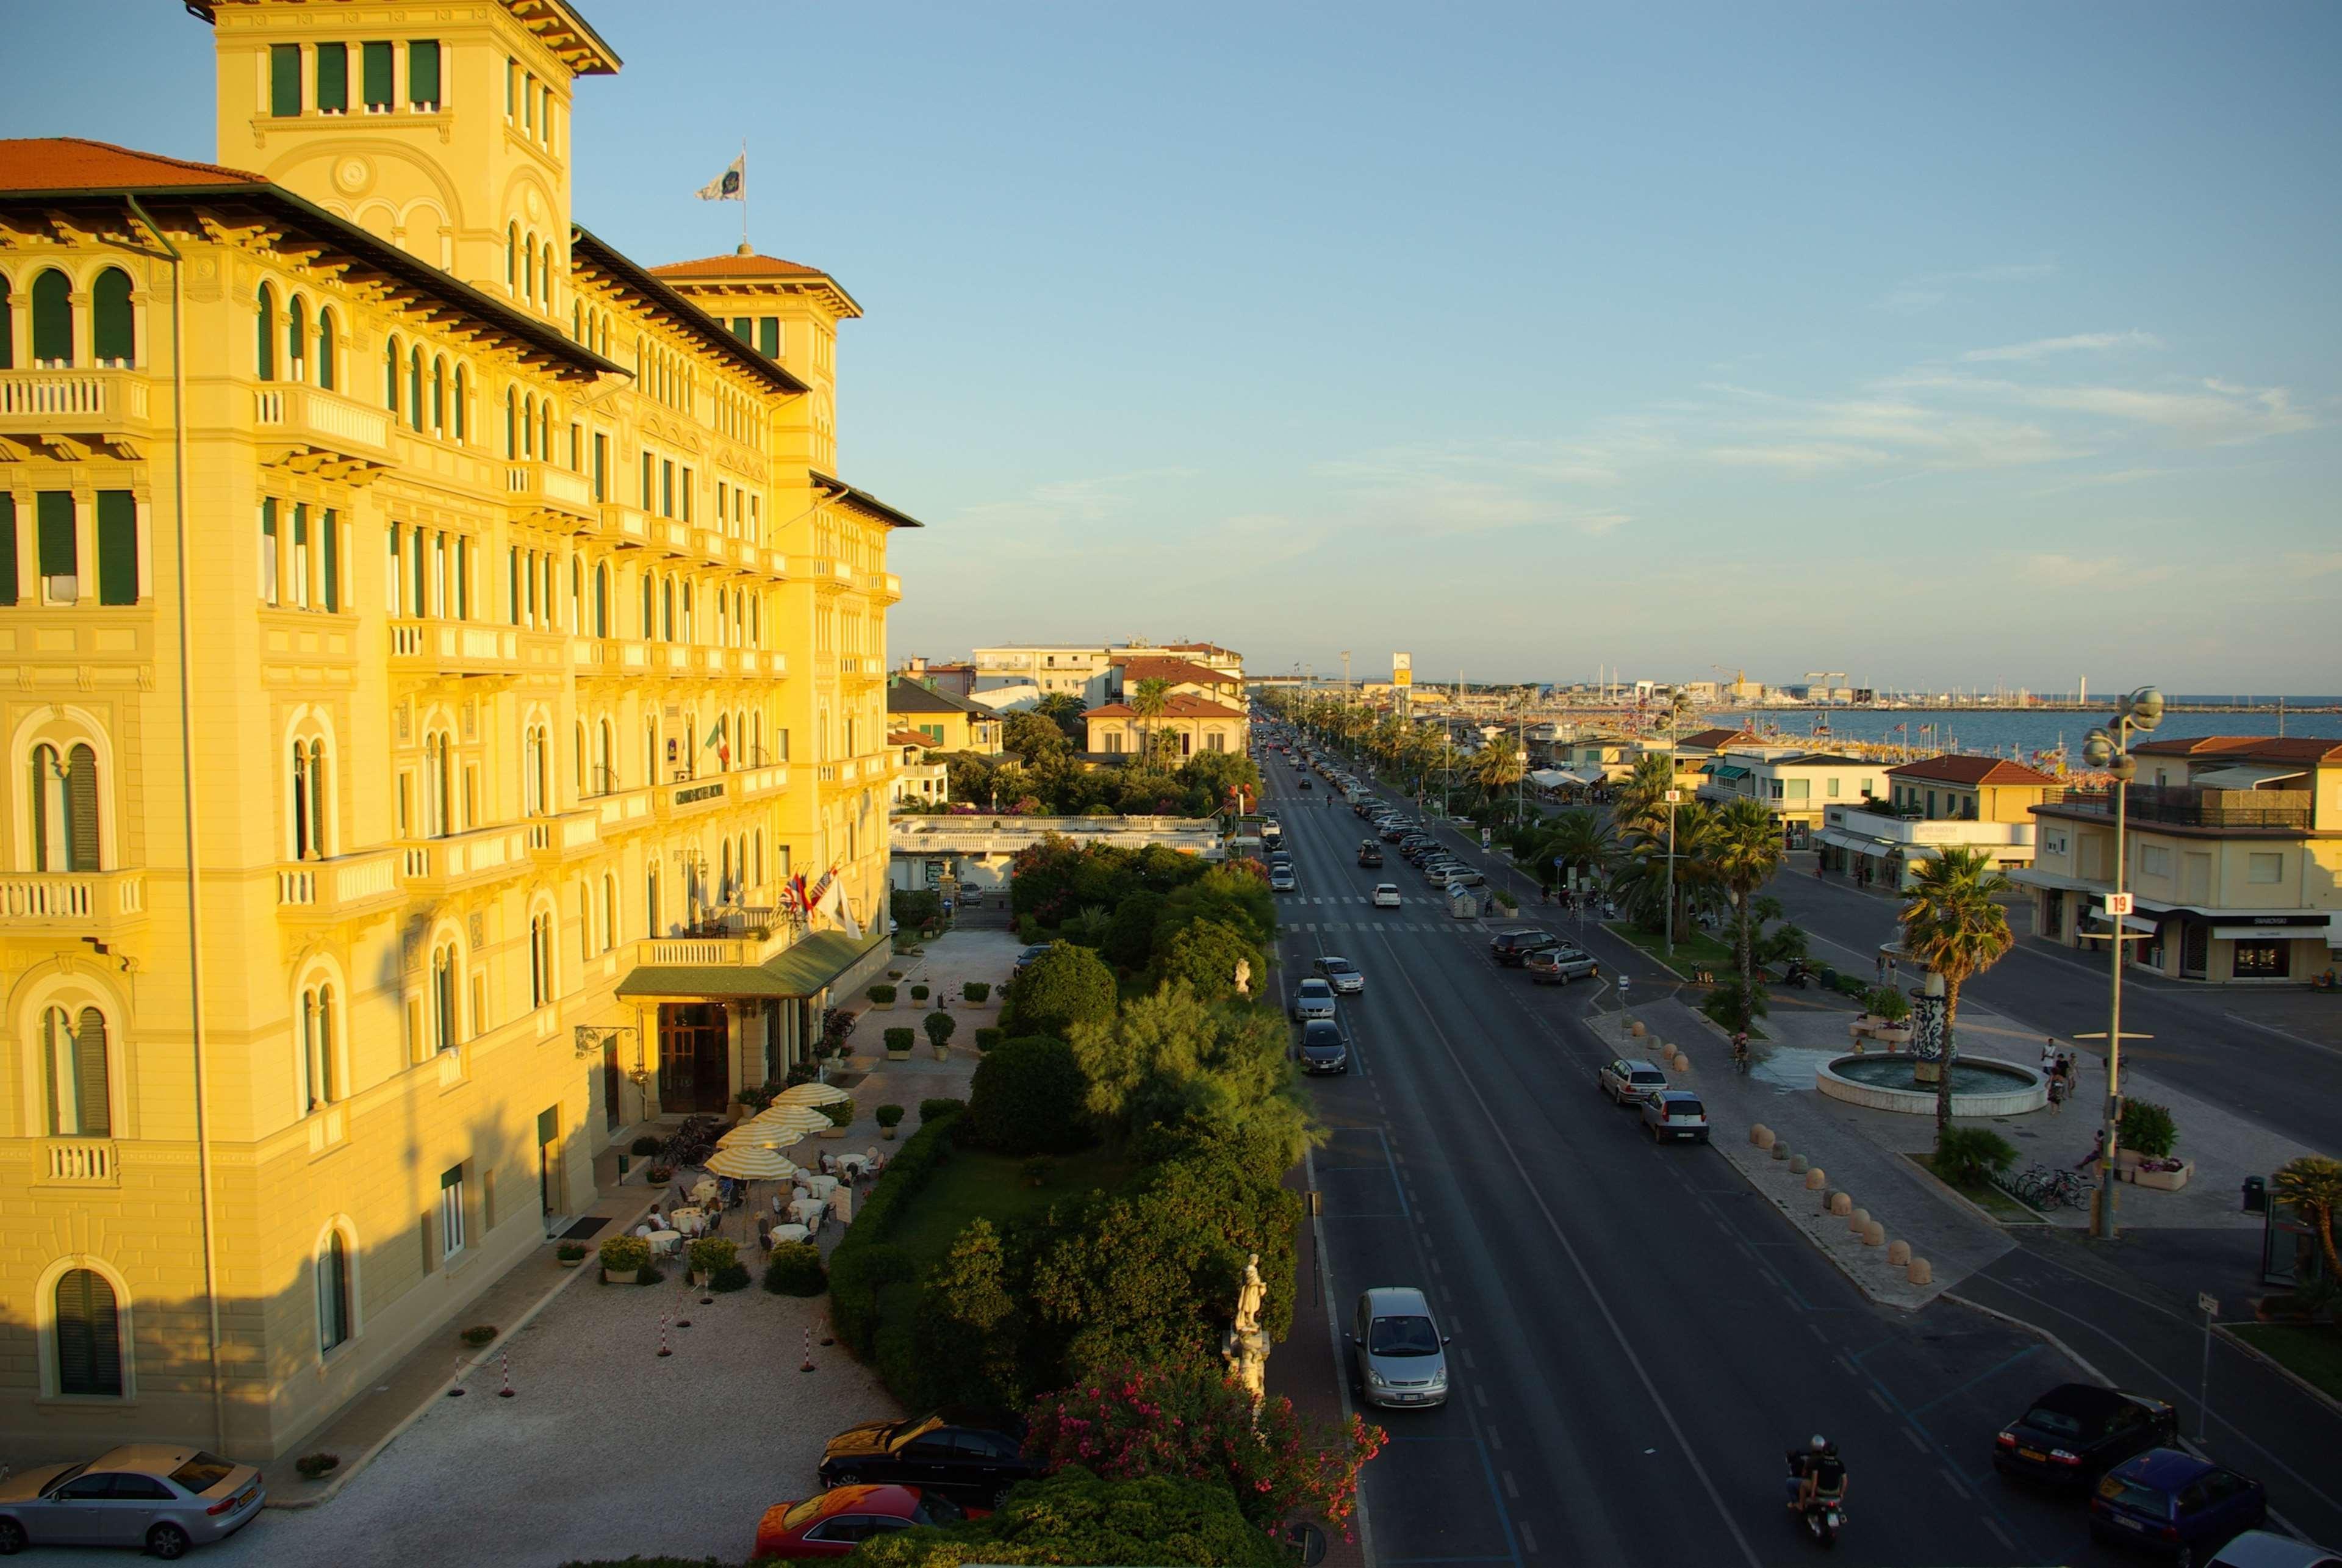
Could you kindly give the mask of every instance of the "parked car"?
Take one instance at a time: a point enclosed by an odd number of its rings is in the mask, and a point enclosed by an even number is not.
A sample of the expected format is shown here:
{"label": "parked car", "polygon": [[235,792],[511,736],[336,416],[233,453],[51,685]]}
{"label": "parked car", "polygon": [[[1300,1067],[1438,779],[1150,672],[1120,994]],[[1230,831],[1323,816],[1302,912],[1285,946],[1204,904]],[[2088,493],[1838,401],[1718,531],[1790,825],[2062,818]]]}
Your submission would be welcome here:
{"label": "parked car", "polygon": [[986,1515],[987,1510],[964,1509],[947,1498],[910,1485],[844,1485],[800,1502],[777,1504],[766,1510],[757,1526],[750,1560],[847,1556],[866,1539],[919,1525],[946,1525]]}
{"label": "parked car", "polygon": [[1337,1020],[1320,1019],[1304,1023],[1298,1052],[1302,1070],[1307,1074],[1347,1073],[1346,1040]]}
{"label": "parked car", "polygon": [[1692,1092],[1664,1088],[1646,1094],[1639,1104],[1643,1127],[1655,1142],[1675,1141],[1708,1142],[1711,1131],[1701,1101]]}
{"label": "parked car", "polygon": [[1381,848],[1375,840],[1368,839],[1362,842],[1357,851],[1356,863],[1360,868],[1380,868],[1384,863],[1384,857]]}
{"label": "parked car", "polygon": [[1616,1104],[1623,1105],[1641,1100],[1644,1096],[1667,1089],[1667,1081],[1663,1072],[1646,1060],[1614,1058],[1599,1070],[1597,1080],[1601,1088]]}
{"label": "parked car", "polygon": [[1397,909],[1401,907],[1401,898],[1399,887],[1396,883],[1385,882],[1376,885],[1372,891],[1370,902],[1374,908]]}
{"label": "parked car", "polygon": [[2207,1568],[2342,1568],[2342,1553],[2264,1530],[2250,1530],[2232,1540],[2207,1564]]}
{"label": "parked car", "polygon": [[2052,1388],[2035,1400],[2026,1412],[1997,1434],[1993,1457],[1995,1467],[2003,1473],[2086,1490],[2115,1465],[2147,1449],[2170,1445],[2177,1440],[2177,1416],[2172,1404],[2099,1385],[2069,1382]]}
{"label": "parked car", "polygon": [[2262,1526],[2268,1513],[2263,1483],[2176,1449],[2157,1447],[2120,1462],[2101,1479],[2090,1500],[2090,1528],[2093,1538],[2103,1543],[2118,1543],[2192,1565],[2243,1531]]}
{"label": "parked car", "polygon": [[864,1422],[835,1435],[826,1444],[816,1473],[825,1486],[883,1483],[906,1485],[977,1502],[994,1503],[1010,1486],[1038,1473],[1022,1455],[1026,1423],[1014,1413],[970,1406],[944,1406],[919,1417]]}
{"label": "parked car", "polygon": [[1268,884],[1271,890],[1278,892],[1297,890],[1297,880],[1290,865],[1276,865],[1270,868]]}
{"label": "parked car", "polygon": [[1377,824],[1377,834],[1385,842],[1396,845],[1405,838],[1408,830],[1403,824],[1395,821]]}
{"label": "parked car", "polygon": [[1449,1381],[1443,1351],[1449,1339],[1440,1334],[1424,1292],[1412,1287],[1378,1287],[1363,1292],[1356,1301],[1351,1330],[1345,1336],[1352,1352],[1354,1386],[1366,1404],[1386,1407],[1434,1406],[1446,1403]]}
{"label": "parked car", "polygon": [[1588,953],[1565,943],[1531,950],[1525,956],[1522,966],[1536,983],[1565,985],[1575,980],[1600,977],[1599,963]]}
{"label": "parked car", "polygon": [[1312,977],[1302,980],[1296,989],[1291,1007],[1291,1015],[1295,1020],[1305,1022],[1312,1019],[1334,1019],[1337,1011],[1335,993],[1326,979]]}
{"label": "parked car", "polygon": [[1476,869],[1460,861],[1451,861],[1443,869],[1446,874],[1442,880],[1447,885],[1460,885],[1469,888],[1487,886],[1486,877]]}
{"label": "parked car", "polygon": [[1316,973],[1326,979],[1338,994],[1360,993],[1365,990],[1365,978],[1362,970],[1344,956],[1326,955],[1316,960],[1313,966]]}
{"label": "parked car", "polygon": [[1012,966],[1011,974],[1012,980],[1050,951],[1054,944],[1044,943],[1026,947],[1019,953]]}
{"label": "parked car", "polygon": [[1514,968],[1522,965],[1529,952],[1558,944],[1560,939],[1550,932],[1536,928],[1511,928],[1493,933],[1489,945],[1490,956],[1499,964]]}
{"label": "parked car", "polygon": [[187,1446],[153,1443],[119,1446],[89,1462],[36,1466],[0,1481],[0,1555],[11,1555],[29,1545],[81,1544],[138,1548],[167,1562],[178,1559],[194,1545],[217,1543],[251,1521],[265,1501],[258,1469]]}

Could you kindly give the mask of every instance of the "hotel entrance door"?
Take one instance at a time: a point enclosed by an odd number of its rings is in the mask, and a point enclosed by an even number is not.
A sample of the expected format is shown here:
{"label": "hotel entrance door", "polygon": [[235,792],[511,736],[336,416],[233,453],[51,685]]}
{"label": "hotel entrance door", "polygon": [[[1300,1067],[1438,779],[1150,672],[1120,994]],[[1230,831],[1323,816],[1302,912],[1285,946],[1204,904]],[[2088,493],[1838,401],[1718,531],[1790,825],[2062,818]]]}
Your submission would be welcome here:
{"label": "hotel entrance door", "polygon": [[660,1064],[660,1108],[664,1115],[690,1112],[721,1114],[729,1101],[725,1010],[720,1002],[662,1003],[659,1011]]}

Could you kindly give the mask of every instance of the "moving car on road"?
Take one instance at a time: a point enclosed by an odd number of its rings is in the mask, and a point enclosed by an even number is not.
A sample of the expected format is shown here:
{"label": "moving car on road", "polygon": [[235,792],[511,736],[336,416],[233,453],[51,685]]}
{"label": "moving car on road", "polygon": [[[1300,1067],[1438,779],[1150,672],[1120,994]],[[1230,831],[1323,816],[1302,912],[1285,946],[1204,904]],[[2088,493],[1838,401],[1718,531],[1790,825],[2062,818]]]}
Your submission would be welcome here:
{"label": "moving car on road", "polygon": [[1614,1058],[1598,1070],[1597,1081],[1602,1090],[1618,1105],[1625,1105],[1667,1088],[1667,1081],[1663,1072],[1647,1060]]}
{"label": "moving car on road", "polygon": [[766,1511],[758,1524],[750,1560],[846,1557],[864,1541],[917,1525],[943,1526],[986,1516],[985,1510],[964,1510],[946,1497],[914,1487],[896,1485],[855,1485],[839,1487],[800,1502],[776,1504]]}
{"label": "moving car on road", "polygon": [[1360,868],[1380,868],[1384,863],[1384,856],[1380,846],[1373,839],[1362,840],[1357,851],[1356,863]]}
{"label": "moving car on road", "polygon": [[1575,980],[1600,977],[1599,963],[1589,954],[1570,944],[1558,942],[1554,945],[1532,950],[1525,958],[1522,965],[1535,983],[1565,985]]}
{"label": "moving car on road", "polygon": [[1326,955],[1315,960],[1313,967],[1316,973],[1326,979],[1338,994],[1350,994],[1363,992],[1365,986],[1364,973],[1350,960],[1338,955]]}
{"label": "moving car on road", "polygon": [[2238,1536],[2221,1548],[2207,1568],[2342,1568],[2342,1553],[2264,1530],[2252,1530]]}
{"label": "moving car on road", "polygon": [[1423,1292],[1410,1287],[1378,1287],[1361,1292],[1355,1308],[1353,1328],[1345,1336],[1352,1350],[1354,1385],[1366,1404],[1386,1407],[1436,1406],[1446,1402],[1449,1381],[1443,1351],[1449,1339],[1440,1334]]}
{"label": "moving car on road", "polygon": [[1296,1021],[1306,1022],[1313,1019],[1334,1020],[1337,1011],[1335,993],[1326,979],[1313,977],[1302,980],[1296,990],[1291,1006],[1291,1016]]}
{"label": "moving car on road", "polygon": [[1315,1020],[1304,1024],[1298,1053],[1302,1070],[1306,1074],[1347,1074],[1346,1040],[1337,1021],[1331,1020]]}
{"label": "moving car on road", "polygon": [[1641,1101],[1640,1113],[1645,1131],[1658,1143],[1672,1141],[1708,1142],[1711,1131],[1702,1103],[1696,1095],[1685,1091],[1665,1089],[1647,1093]]}
{"label": "moving car on road", "polygon": [[165,1561],[177,1560],[193,1545],[219,1542],[249,1522],[261,1510],[265,1495],[258,1470],[192,1447],[155,1443],[119,1446],[87,1462],[37,1466],[0,1482],[0,1555],[11,1555],[29,1545],[79,1544],[139,1548]]}
{"label": "moving car on road", "polygon": [[1297,881],[1290,865],[1276,865],[1270,869],[1268,884],[1271,890],[1276,892],[1297,890]]}
{"label": "moving car on road", "polygon": [[2117,1463],[2147,1450],[2176,1442],[2177,1421],[2175,1408],[2167,1402],[2094,1384],[2067,1383],[2056,1386],[2037,1398],[2025,1412],[1996,1436],[1993,1461],[2000,1473],[2065,1486],[2088,1488]]}
{"label": "moving car on road", "polygon": [[1026,1428],[1022,1419],[1010,1413],[965,1406],[945,1406],[920,1417],[861,1423],[836,1435],[826,1444],[816,1473],[826,1487],[883,1483],[916,1486],[929,1496],[939,1493],[995,1504],[1013,1484],[1037,1473],[1021,1453]]}
{"label": "moving car on road", "polygon": [[1371,905],[1376,908],[1397,909],[1401,907],[1400,889],[1396,883],[1385,882],[1377,884],[1374,889],[1371,897]]}
{"label": "moving car on road", "polygon": [[2121,1462],[2102,1478],[2090,1499],[2090,1528],[2093,1538],[2102,1543],[2117,1543],[2154,1553],[2174,1563],[2195,1563],[2240,1533],[2264,1524],[2267,1512],[2265,1489],[2260,1483],[2176,1449],[2157,1448]]}
{"label": "moving car on road", "polygon": [[1491,956],[1497,963],[1510,967],[1521,967],[1529,952],[1556,945],[1561,940],[1550,932],[1536,928],[1510,928],[1494,932],[1490,940],[1489,948]]}

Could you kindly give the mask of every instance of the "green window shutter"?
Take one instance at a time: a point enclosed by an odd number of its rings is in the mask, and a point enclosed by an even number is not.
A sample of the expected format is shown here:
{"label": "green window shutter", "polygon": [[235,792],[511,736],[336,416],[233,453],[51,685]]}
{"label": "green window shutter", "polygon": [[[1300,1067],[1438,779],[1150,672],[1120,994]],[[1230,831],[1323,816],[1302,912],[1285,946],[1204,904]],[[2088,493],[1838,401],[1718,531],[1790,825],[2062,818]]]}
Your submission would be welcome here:
{"label": "green window shutter", "polygon": [[780,352],[779,323],[776,317],[766,317],[758,318],[758,350],[768,357],[778,358]]}
{"label": "green window shutter", "polygon": [[417,107],[438,105],[441,101],[441,62],[440,45],[435,39],[410,40],[408,47],[410,103]]}
{"label": "green window shutter", "polygon": [[70,283],[63,272],[50,268],[35,279],[32,292],[32,352],[34,360],[68,366],[73,363],[73,331]]}
{"label": "green window shutter", "polygon": [[363,102],[369,111],[391,108],[395,99],[392,45],[385,40],[361,44]]}
{"label": "green window shutter", "polygon": [[12,494],[0,490],[0,608],[13,608],[20,597],[17,565],[15,503]]}
{"label": "green window shutter", "polygon": [[36,521],[40,575],[45,578],[58,577],[73,578],[78,576],[73,496],[66,491],[42,491],[36,496]]}
{"label": "green window shutter", "polygon": [[277,117],[295,117],[302,113],[302,65],[299,46],[295,45],[276,45],[270,47],[271,115]]}
{"label": "green window shutter", "polygon": [[128,274],[118,267],[108,267],[98,276],[93,288],[93,349],[95,358],[102,363],[109,361],[132,362],[135,357],[135,327],[131,300],[132,286]]}
{"label": "green window shutter", "polygon": [[559,1114],[557,1106],[547,1108],[540,1112],[537,1121],[537,1145],[541,1147],[556,1142],[559,1138]]}
{"label": "green window shutter", "polygon": [[98,491],[96,508],[99,602],[104,605],[135,605],[138,592],[136,508],[133,493],[122,490]]}
{"label": "green window shutter", "polygon": [[[85,1008],[80,1013],[75,1037],[75,1076],[81,1135],[94,1137],[111,1136],[106,1029],[103,1016],[95,1008]],[[86,775],[94,782],[95,768],[93,757],[85,768],[82,759],[88,755],[87,748],[76,748],[73,788],[77,816],[81,810],[81,779]],[[94,831],[94,799],[88,819]],[[87,869],[95,869],[95,858],[93,852]]]}
{"label": "green window shutter", "polygon": [[512,625],[519,626],[523,618],[523,594],[520,572],[521,568],[519,547],[514,546],[509,548],[508,565],[508,589],[509,618]]}
{"label": "green window shutter", "polygon": [[273,290],[265,283],[257,292],[255,327],[255,374],[260,380],[275,379],[275,309]]}
{"label": "green window shutter", "polygon": [[331,43],[315,45],[315,87],[316,107],[322,112],[345,113],[348,106],[348,52],[346,44]]}
{"label": "green window shutter", "polygon": [[745,343],[752,343],[754,325],[752,317],[731,317],[730,327],[734,335]]}
{"label": "green window shutter", "polygon": [[[69,752],[66,782],[68,818],[66,829],[69,871],[80,872],[99,870],[97,770],[94,749],[79,743]],[[104,1133],[105,1114],[102,1019],[94,1010],[84,1010],[81,1038],[86,1050],[90,1027],[95,1020],[98,1027],[95,1072],[98,1094],[94,1102],[89,1096],[90,1061],[84,1056],[76,1071],[83,1087],[82,1125],[84,1132]],[[93,1114],[100,1124],[93,1128]]]}
{"label": "green window shutter", "polygon": [[13,315],[14,304],[7,279],[0,276],[0,370],[13,369]]}
{"label": "green window shutter", "polygon": [[335,510],[327,508],[323,514],[321,534],[324,608],[330,613],[340,610],[338,589],[338,547],[340,525]]}
{"label": "green window shutter", "polygon": [[122,1392],[118,1314],[112,1286],[93,1270],[72,1270],[61,1277],[56,1288],[55,1328],[60,1393],[119,1397]]}

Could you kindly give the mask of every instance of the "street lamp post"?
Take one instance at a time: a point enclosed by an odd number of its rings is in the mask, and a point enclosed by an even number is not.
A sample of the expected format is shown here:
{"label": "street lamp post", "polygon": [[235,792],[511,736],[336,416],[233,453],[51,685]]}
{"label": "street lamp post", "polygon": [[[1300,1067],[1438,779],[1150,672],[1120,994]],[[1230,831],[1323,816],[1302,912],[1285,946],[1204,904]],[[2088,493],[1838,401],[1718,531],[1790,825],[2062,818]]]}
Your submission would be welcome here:
{"label": "street lamp post", "polygon": [[2123,948],[2134,898],[2126,889],[2127,789],[2137,769],[2129,749],[2130,732],[2151,733],[2163,717],[2165,699],[2155,687],[2143,687],[2117,700],[2111,730],[2103,727],[2092,729],[2084,745],[2085,761],[2110,771],[2115,799],[2114,882],[2106,905],[2110,954],[2109,1019],[2107,1058],[2107,1076],[2101,1143],[2098,1201],[2092,1222],[2092,1235],[2107,1241],[2117,1237],[2117,1157],[2121,1110],[2120,1076]]}

